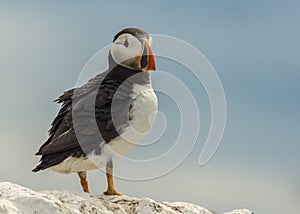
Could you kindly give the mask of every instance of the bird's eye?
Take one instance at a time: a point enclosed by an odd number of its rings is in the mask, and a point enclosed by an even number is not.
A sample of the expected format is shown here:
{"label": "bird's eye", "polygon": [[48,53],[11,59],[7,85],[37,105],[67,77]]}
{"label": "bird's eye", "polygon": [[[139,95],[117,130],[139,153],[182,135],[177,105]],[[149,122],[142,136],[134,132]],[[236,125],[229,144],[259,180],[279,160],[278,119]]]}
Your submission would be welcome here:
{"label": "bird's eye", "polygon": [[125,38],[125,40],[123,44],[124,46],[128,48],[129,44],[127,38]]}

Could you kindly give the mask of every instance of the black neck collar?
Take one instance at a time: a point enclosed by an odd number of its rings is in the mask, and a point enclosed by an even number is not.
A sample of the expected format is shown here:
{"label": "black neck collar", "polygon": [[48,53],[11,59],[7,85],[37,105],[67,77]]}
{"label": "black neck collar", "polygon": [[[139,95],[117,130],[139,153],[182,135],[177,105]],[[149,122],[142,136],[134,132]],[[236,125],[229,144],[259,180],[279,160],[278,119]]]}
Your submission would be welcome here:
{"label": "black neck collar", "polygon": [[106,78],[110,78],[116,80],[118,80],[122,82],[130,78],[132,78],[128,80],[139,84],[149,84],[150,82],[150,77],[149,72],[144,72],[140,70],[135,70],[125,67],[114,62],[110,54],[109,55],[109,68],[107,72]]}

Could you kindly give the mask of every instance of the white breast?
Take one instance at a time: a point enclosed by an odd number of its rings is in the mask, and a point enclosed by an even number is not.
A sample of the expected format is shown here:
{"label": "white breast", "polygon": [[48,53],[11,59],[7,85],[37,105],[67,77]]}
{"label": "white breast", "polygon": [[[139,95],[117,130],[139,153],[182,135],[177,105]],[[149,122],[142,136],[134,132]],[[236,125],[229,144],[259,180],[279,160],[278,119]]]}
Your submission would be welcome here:
{"label": "white breast", "polygon": [[151,85],[146,86],[136,85],[134,89],[134,93],[133,97],[134,101],[132,105],[131,113],[132,119],[129,126],[125,130],[119,137],[112,141],[108,144],[113,151],[119,155],[123,155],[126,153],[139,143],[142,139],[151,129],[155,119],[158,107],[157,98]]}

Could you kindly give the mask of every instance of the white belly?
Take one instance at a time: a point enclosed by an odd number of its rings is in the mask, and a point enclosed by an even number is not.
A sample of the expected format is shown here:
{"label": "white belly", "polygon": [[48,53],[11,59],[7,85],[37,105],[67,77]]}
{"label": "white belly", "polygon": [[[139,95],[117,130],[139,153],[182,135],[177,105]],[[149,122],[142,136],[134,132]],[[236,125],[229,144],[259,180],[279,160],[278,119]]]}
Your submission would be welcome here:
{"label": "white belly", "polygon": [[138,86],[136,91],[143,91],[136,96],[131,110],[132,115],[132,119],[130,122],[130,126],[126,128],[124,132],[119,136],[114,139],[107,144],[104,144],[101,149],[101,155],[89,154],[88,159],[81,157],[83,158],[76,158],[70,157],[65,160],[61,163],[48,169],[62,173],[71,173],[81,171],[93,170],[101,167],[105,165],[107,159],[111,157],[115,159],[120,157],[129,151],[139,143],[142,139],[150,130],[154,122],[157,111],[157,98],[152,88],[145,88]]}

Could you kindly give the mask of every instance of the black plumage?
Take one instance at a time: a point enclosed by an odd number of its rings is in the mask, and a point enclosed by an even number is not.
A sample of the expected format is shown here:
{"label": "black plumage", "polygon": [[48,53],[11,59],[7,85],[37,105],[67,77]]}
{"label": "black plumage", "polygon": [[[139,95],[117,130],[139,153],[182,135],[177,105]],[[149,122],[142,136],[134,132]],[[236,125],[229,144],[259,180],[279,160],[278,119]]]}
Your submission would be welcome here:
{"label": "black plumage", "polygon": [[[101,149],[100,144],[104,142],[107,143],[114,138],[120,135],[128,125],[130,118],[130,113],[131,105],[134,100],[129,95],[133,93],[133,86],[136,82],[143,84],[150,84],[149,72],[140,72],[136,75],[138,71],[132,70],[119,65],[115,65],[111,68],[112,64],[110,62],[110,68],[106,71],[94,77],[86,84],[81,87],[69,90],[65,92],[55,101],[62,104],[60,111],[53,121],[52,126],[49,131],[49,137],[46,142],[42,145],[36,155],[42,155],[41,162],[33,171],[36,172],[58,164],[70,157],[85,157],[86,153],[90,153],[96,149],[96,154],[101,154]],[[118,115],[118,121],[112,122],[112,109],[111,107],[113,98],[115,103],[113,109],[113,113]],[[96,119],[97,126],[98,130],[91,130],[92,124],[91,117]],[[81,138],[80,145],[75,133],[74,122],[76,126],[76,132],[80,132]],[[100,143],[98,136],[99,130],[104,141]],[[93,100],[96,95],[95,105],[90,104]],[[135,75],[134,82],[128,77]],[[74,114],[76,114],[76,121],[73,120]],[[122,90],[117,89],[122,85]]]}
{"label": "black plumage", "polygon": [[149,40],[149,36],[148,33],[140,29],[136,28],[126,28],[124,29],[115,35],[113,41],[114,41],[121,35],[126,33],[130,34],[134,36],[140,40],[142,41],[144,38],[148,40]]}

